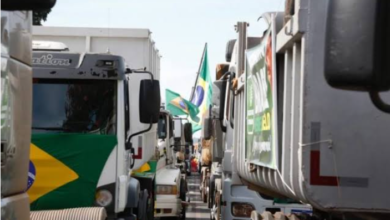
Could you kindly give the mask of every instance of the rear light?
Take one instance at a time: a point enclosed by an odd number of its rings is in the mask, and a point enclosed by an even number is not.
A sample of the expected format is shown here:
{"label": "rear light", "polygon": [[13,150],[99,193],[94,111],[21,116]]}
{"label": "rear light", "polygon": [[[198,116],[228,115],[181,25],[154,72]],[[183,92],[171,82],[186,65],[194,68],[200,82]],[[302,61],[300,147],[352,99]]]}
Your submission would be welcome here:
{"label": "rear light", "polygon": [[252,211],[256,210],[255,209],[255,207],[251,204],[247,203],[243,203],[233,202],[232,205],[232,215],[236,217],[245,217],[250,218],[251,216]]}
{"label": "rear light", "polygon": [[166,185],[158,185],[157,187],[156,194],[174,195],[178,194],[177,193],[177,187],[176,185],[172,186]]}

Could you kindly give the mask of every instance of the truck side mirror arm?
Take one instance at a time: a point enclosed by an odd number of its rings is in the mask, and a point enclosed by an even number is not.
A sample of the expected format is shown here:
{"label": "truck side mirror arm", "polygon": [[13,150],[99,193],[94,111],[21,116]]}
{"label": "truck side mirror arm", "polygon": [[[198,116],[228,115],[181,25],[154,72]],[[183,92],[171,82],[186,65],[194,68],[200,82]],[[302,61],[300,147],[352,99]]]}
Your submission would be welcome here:
{"label": "truck side mirror arm", "polygon": [[[147,132],[150,131],[154,123],[153,119],[154,120],[152,115],[151,114],[149,125],[147,129],[136,132],[130,135],[127,139],[125,143],[125,149],[131,151],[132,155],[134,155],[134,149],[132,146],[131,140],[133,137]],[[154,77],[152,73],[149,71],[138,71],[127,68],[125,73],[128,74],[136,73],[137,74],[149,74],[152,82],[154,81]],[[132,158],[132,163],[130,168],[133,168],[134,166],[135,160],[136,159]]]}

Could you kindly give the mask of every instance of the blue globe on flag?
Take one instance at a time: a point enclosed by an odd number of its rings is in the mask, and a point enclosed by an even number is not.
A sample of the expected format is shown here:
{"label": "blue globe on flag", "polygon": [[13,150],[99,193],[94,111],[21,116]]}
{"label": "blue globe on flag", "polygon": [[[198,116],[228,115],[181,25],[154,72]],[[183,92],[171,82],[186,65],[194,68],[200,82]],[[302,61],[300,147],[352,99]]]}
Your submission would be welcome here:
{"label": "blue globe on flag", "polygon": [[199,107],[202,104],[204,97],[205,94],[204,89],[202,86],[198,85],[196,88],[193,100],[192,102],[197,106]]}
{"label": "blue globe on flag", "polygon": [[188,110],[186,105],[182,99],[181,101],[180,99],[179,104],[182,109],[187,111]]}
{"label": "blue globe on flag", "polygon": [[36,174],[36,169],[33,163],[32,162],[32,161],[29,162],[29,166],[28,179],[27,190],[32,186],[35,180]]}

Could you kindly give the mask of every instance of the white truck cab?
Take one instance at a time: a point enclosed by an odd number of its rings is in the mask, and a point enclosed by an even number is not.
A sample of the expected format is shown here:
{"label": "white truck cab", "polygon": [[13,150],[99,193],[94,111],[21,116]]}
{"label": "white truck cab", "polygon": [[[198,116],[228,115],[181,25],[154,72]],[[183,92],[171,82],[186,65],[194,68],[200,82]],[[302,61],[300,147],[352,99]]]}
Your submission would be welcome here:
{"label": "white truck cab", "polygon": [[[30,165],[38,174],[32,183],[28,191],[30,197],[31,209],[36,211],[97,206],[105,207],[109,219],[123,218],[134,219],[146,219],[147,214],[153,212],[153,202],[147,200],[153,192],[141,190],[140,182],[130,175],[136,159],[134,147],[146,152],[154,148],[149,145],[137,146],[132,142],[137,135],[150,131],[158,121],[160,98],[159,82],[153,78],[153,74],[146,71],[137,71],[125,68],[123,57],[110,54],[84,53],[84,54],[59,51],[45,51],[40,47],[33,54],[33,111]],[[143,213],[139,207],[144,207]]]}
{"label": "white truck cab", "polygon": [[185,175],[181,175],[182,167],[181,169],[182,164],[178,159],[182,153],[182,146],[177,142],[175,143],[175,139],[182,139],[182,131],[181,120],[174,120],[172,116],[168,111],[160,110],[160,115],[158,127],[158,134],[159,140],[158,151],[160,156],[157,164],[156,183],[156,188],[155,217],[177,217],[181,219],[185,219],[187,186]]}

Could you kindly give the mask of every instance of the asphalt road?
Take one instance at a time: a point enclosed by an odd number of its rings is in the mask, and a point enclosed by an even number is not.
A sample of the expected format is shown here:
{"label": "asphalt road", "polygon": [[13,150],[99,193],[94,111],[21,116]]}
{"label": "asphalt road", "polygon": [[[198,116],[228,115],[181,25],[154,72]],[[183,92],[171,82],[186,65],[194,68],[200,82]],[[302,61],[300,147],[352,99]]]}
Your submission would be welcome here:
{"label": "asphalt road", "polygon": [[201,180],[199,174],[197,173],[192,173],[192,175],[187,177],[188,185],[190,200],[190,206],[187,208],[186,217],[187,220],[196,220],[194,219],[201,220],[209,220],[210,218],[210,211],[206,203],[203,203],[199,189]]}

